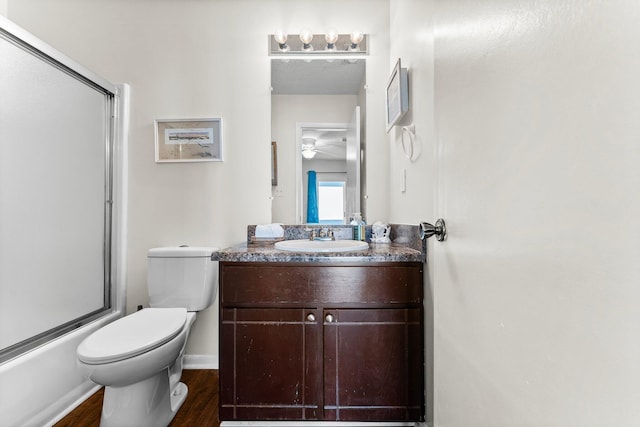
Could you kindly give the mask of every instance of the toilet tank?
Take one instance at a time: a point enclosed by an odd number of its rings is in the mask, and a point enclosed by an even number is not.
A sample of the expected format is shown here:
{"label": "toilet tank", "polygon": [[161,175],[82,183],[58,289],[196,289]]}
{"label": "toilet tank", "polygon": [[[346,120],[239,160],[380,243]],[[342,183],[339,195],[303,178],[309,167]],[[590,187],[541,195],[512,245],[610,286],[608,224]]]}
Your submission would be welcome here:
{"label": "toilet tank", "polygon": [[148,287],[150,307],[183,307],[190,311],[199,311],[203,310],[211,305],[217,292],[218,282],[218,261],[211,261],[211,255],[218,248],[182,246],[178,247],[164,247],[148,249]]}

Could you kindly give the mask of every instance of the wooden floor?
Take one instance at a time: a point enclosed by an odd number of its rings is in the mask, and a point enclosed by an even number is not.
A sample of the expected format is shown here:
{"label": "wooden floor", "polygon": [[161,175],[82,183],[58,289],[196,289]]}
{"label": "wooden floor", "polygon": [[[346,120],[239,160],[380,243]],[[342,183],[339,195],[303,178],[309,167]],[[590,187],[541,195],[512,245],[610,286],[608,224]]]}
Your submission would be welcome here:
{"label": "wooden floor", "polygon": [[[186,400],[169,427],[219,427],[218,414],[218,370],[184,370],[181,381],[187,385],[189,392]],[[99,427],[103,395],[102,388],[60,421],[53,427]]]}

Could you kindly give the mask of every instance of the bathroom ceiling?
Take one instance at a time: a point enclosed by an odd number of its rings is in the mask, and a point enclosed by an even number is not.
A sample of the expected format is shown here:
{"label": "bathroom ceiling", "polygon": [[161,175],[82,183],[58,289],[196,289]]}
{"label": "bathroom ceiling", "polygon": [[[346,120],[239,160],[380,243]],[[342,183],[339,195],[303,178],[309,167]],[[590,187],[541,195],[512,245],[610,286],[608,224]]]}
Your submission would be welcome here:
{"label": "bathroom ceiling", "polygon": [[328,95],[351,94],[356,96],[364,84],[365,68],[365,60],[357,60],[353,62],[343,59],[337,59],[330,61],[323,59],[310,60],[294,59],[283,60],[274,58],[271,65],[272,81],[272,94],[305,94]]}

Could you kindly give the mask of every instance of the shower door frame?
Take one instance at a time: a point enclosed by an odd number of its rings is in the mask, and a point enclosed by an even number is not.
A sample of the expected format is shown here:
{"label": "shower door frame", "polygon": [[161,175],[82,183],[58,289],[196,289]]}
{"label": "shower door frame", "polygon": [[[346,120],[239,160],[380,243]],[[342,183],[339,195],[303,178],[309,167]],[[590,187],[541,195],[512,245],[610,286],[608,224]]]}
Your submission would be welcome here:
{"label": "shower door frame", "polygon": [[[116,127],[117,111],[122,108],[117,105],[121,100],[116,86],[96,75],[0,15],[0,38],[19,48],[69,77],[75,79],[104,96],[104,160],[104,189],[102,266],[103,270],[103,305],[99,308],[59,324],[0,350],[0,364],[4,363],[113,312],[116,299],[116,290],[112,278],[114,267],[112,263],[113,240],[114,170],[114,152],[117,135],[122,129]],[[124,299],[116,305],[123,305]]]}

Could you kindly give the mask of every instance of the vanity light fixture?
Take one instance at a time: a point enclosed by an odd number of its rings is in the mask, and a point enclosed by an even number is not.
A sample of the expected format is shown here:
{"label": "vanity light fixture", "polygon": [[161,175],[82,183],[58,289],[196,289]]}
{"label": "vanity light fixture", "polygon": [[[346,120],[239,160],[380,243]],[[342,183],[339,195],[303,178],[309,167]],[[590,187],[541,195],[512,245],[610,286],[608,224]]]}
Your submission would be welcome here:
{"label": "vanity light fixture", "polygon": [[290,51],[290,47],[286,43],[288,38],[287,34],[281,31],[276,31],[276,32],[273,37],[276,42],[277,42],[279,50],[282,52],[286,52]]}
{"label": "vanity light fixture", "polygon": [[306,29],[300,32],[302,33],[298,36],[303,44],[302,49],[305,52],[309,52],[314,50],[314,48],[311,44],[312,41],[314,36],[312,32],[310,30]]}
{"label": "vanity light fixture", "polygon": [[275,56],[307,55],[312,56],[330,55],[345,56],[349,55],[354,56],[368,55],[368,40],[367,35],[359,32],[341,34],[336,30],[332,28],[323,34],[315,34],[310,30],[306,29],[301,31],[300,34],[288,34],[284,30],[279,30],[269,36],[269,54]]}

